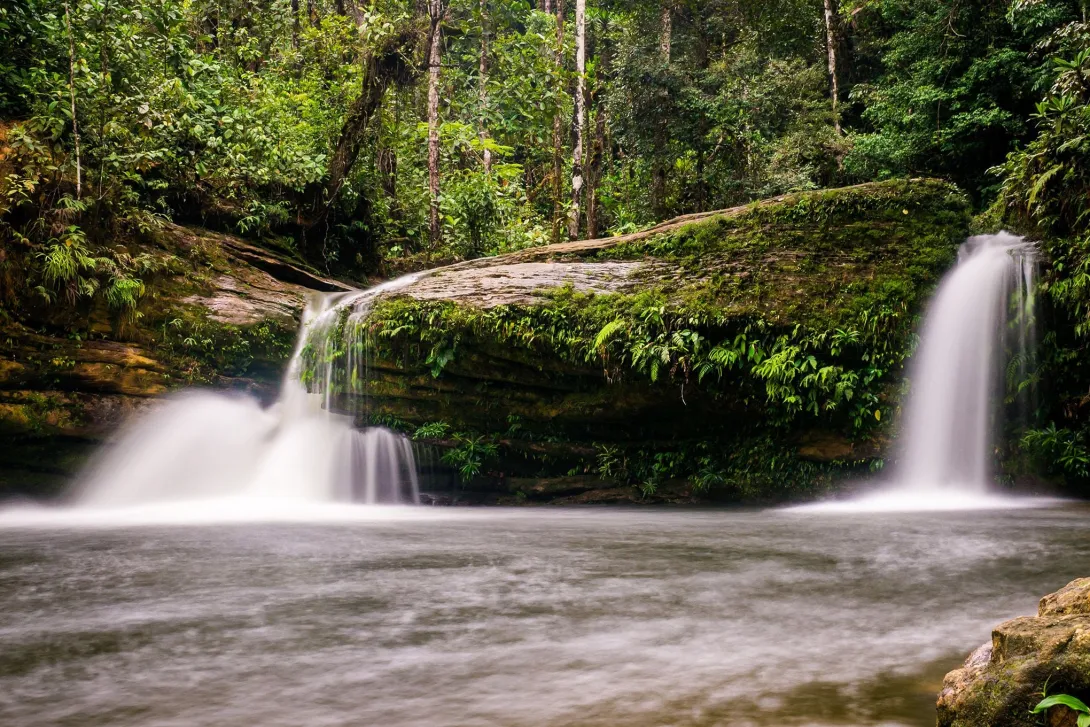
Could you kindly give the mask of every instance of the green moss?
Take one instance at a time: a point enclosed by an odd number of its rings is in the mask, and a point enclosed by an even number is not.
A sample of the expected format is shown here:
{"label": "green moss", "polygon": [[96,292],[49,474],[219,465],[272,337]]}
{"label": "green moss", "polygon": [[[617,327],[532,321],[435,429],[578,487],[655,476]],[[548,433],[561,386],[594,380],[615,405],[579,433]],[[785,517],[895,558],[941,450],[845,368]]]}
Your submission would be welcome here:
{"label": "green moss", "polygon": [[180,372],[185,383],[214,383],[220,376],[235,377],[258,375],[273,379],[292,351],[296,332],[290,326],[268,319],[249,326],[238,326],[219,322],[209,317],[205,309],[194,307],[179,310],[177,316],[165,320],[157,333],[165,355],[170,361],[172,368]]}
{"label": "green moss", "polygon": [[[798,458],[794,441],[806,428],[839,432],[860,445],[880,433],[897,405],[890,395],[913,344],[912,330],[925,297],[952,259],[968,225],[967,204],[955,188],[938,181],[880,183],[844,190],[797,195],[589,254],[593,259],[637,259],[649,261],[637,291],[592,295],[558,287],[536,302],[482,308],[455,302],[396,297],[380,300],[357,332],[338,329],[332,350],[339,355],[349,345],[361,346],[357,359],[374,363],[364,372],[372,411],[417,425],[442,419],[461,431],[502,440],[506,418],[517,415],[523,423],[520,438],[546,438],[569,444],[572,452],[596,443],[617,448],[633,466],[615,480],[651,489],[668,480],[684,478],[700,489],[716,489],[744,499],[789,497],[826,488],[836,472],[861,466],[859,461],[817,464]],[[538,474],[557,474],[574,459],[568,456]],[[311,371],[324,364],[308,346],[305,364]],[[597,471],[593,458],[574,457],[583,471]]]}

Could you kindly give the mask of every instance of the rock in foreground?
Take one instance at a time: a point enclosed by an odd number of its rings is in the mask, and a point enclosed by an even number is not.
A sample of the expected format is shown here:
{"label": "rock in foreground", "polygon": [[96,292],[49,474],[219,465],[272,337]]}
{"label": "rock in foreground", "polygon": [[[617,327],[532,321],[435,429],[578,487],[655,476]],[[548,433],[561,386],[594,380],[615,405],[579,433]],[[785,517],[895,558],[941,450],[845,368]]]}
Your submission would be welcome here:
{"label": "rock in foreground", "polygon": [[1001,624],[993,631],[992,640],[973,652],[962,667],[946,675],[938,703],[938,727],[1035,727],[1046,724],[1052,727],[1075,726],[1075,714],[1065,707],[1052,708],[1046,718],[1029,711],[1041,700],[1046,683],[1048,694],[1069,694],[1090,702],[1090,578],[1082,578],[1041,599],[1037,616],[1020,617]]}

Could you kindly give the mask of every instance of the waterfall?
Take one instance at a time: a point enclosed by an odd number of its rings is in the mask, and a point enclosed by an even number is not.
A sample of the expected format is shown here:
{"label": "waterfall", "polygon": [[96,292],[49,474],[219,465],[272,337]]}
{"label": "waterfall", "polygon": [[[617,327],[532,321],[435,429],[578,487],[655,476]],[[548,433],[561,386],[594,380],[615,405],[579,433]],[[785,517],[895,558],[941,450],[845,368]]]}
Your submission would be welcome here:
{"label": "waterfall", "polygon": [[[276,403],[264,410],[252,397],[219,392],[193,391],[172,396],[126,426],[112,445],[106,447],[75,485],[75,503],[91,507],[112,507],[183,501],[234,499],[245,507],[271,501],[306,502],[417,503],[419,498],[417,472],[410,440],[384,428],[355,429],[355,410],[344,413],[333,410],[333,394],[339,390],[362,393],[352,371],[366,363],[354,360],[358,346],[348,345],[348,367],[335,365],[334,334],[343,316],[349,319],[344,331],[353,331],[379,293],[411,283],[417,276],[407,276],[366,291],[313,295],[307,304],[300,332]],[[311,382],[303,382],[304,360],[308,352],[322,364]]]}
{"label": "waterfall", "polygon": [[943,279],[926,316],[917,353],[910,369],[911,392],[905,409],[898,481],[903,487],[924,492],[951,488],[964,493],[985,493],[992,474],[990,467],[998,406],[1002,398],[1008,344],[1012,349],[1010,359],[1022,379],[1032,364],[1034,343],[1032,310],[1036,257],[1034,247],[1019,236],[1001,233],[969,238],[959,250],[957,266]]}
{"label": "waterfall", "polygon": [[[901,437],[895,448],[899,457],[891,477],[875,491],[846,500],[827,501],[794,507],[789,511],[832,512],[917,511],[1047,506],[1057,501],[1049,498],[1011,497],[990,493],[995,437],[1000,428],[1004,393],[1029,377],[1035,369],[1034,297],[1037,260],[1035,247],[1021,237],[1004,232],[968,238],[959,250],[957,265],[943,278],[924,318],[918,349],[909,366],[910,393],[904,408]],[[1029,391],[1016,392],[1011,403],[1026,420],[1033,408]]]}

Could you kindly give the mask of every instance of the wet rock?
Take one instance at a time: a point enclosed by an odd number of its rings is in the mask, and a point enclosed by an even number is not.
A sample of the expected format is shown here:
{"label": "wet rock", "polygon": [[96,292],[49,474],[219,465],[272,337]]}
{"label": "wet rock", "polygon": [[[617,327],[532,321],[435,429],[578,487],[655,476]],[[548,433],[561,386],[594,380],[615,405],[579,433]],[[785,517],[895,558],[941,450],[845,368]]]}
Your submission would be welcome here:
{"label": "wet rock", "polygon": [[419,494],[419,504],[427,506],[451,506],[455,504],[454,500],[451,496],[440,494],[425,492]]}
{"label": "wet rock", "polygon": [[801,458],[809,460],[822,462],[847,461],[857,458],[854,443],[844,435],[833,432],[821,431],[811,431],[803,434],[800,438],[798,453]]}
{"label": "wet rock", "polygon": [[121,317],[101,302],[44,306],[35,292],[23,290],[17,306],[0,315],[0,494],[48,495],[57,492],[94,446],[112,433],[123,420],[158,397],[184,385],[197,384],[243,389],[259,394],[277,387],[309,290],[347,290],[340,282],[326,280],[300,263],[231,236],[167,223],[147,239],[123,241],[130,254],[145,254],[161,261],[166,271],[145,277],[146,290],[134,320]]}
{"label": "wet rock", "polygon": [[[789,416],[772,383],[731,348],[741,339],[770,349],[792,339],[855,341],[817,351],[785,388],[800,388],[806,366],[820,366],[826,378],[857,370],[875,345],[885,352],[907,349],[911,341],[902,311],[918,311],[968,233],[965,200],[955,188],[936,180],[902,180],[789,195],[731,209],[684,217],[632,235],[548,245],[430,270],[368,302],[367,325],[371,358],[364,372],[367,410],[376,418],[417,427],[442,421],[449,430],[492,442],[500,453],[484,466],[509,478],[537,480],[512,495],[536,502],[661,501],[646,495],[672,477],[693,477],[692,491],[723,493],[724,501],[775,502],[821,494],[846,474],[860,474],[881,455],[895,390],[895,373],[867,387],[891,392],[879,408],[850,415],[860,399],[835,406],[811,405],[805,414]],[[877,342],[859,333],[877,310],[896,310]],[[606,485],[575,485],[568,475],[606,472]],[[718,368],[700,357],[715,346],[734,360]],[[347,393],[336,403],[348,411],[365,406]],[[693,494],[679,494],[670,502],[692,502]],[[785,356],[801,355],[801,349],[787,346]]]}
{"label": "wet rock", "polygon": [[[1086,701],[1090,700],[1090,578],[1082,578],[1041,599],[1037,616],[1020,617],[996,626],[990,642],[975,650],[961,667],[946,676],[937,704],[939,727],[1030,727],[1042,724],[1041,717],[1029,712],[1040,700],[1046,685],[1049,694],[1070,694]],[[1067,707],[1054,707],[1047,715],[1047,725],[1075,725],[1075,714]]]}

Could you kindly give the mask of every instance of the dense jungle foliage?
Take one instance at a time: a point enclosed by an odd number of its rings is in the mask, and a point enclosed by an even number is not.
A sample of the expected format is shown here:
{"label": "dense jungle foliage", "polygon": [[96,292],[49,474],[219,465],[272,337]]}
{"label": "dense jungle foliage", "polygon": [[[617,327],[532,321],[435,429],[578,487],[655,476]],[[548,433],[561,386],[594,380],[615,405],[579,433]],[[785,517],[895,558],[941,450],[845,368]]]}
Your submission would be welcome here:
{"label": "dense jungle foliage", "polygon": [[893,178],[932,176],[952,180],[973,200],[981,230],[1007,225],[1041,238],[1048,265],[1041,289],[1045,339],[1038,369],[1010,387],[1038,390],[1036,423],[1004,457],[1081,480],[1090,477],[1090,30],[1083,0],[390,0],[18,0],[0,5],[0,297],[14,311],[28,292],[53,307],[100,299],[121,317],[135,318],[157,261],[116,244],[151,234],[166,221],[204,225],[289,252],[320,271],[349,278],[376,276],[560,241],[632,232],[671,216],[730,207],[777,194]]}

